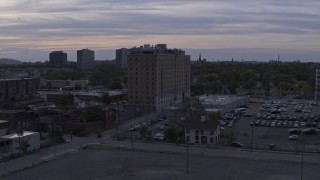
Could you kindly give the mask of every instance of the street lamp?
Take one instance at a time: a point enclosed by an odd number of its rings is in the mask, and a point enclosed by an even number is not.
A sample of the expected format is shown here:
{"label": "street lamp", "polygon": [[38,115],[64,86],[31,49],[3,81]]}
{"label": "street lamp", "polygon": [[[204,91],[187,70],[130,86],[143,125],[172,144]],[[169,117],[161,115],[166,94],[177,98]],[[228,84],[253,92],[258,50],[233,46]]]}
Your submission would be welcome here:
{"label": "street lamp", "polygon": [[189,172],[189,145],[188,144],[190,143],[187,142],[187,175]]}
{"label": "street lamp", "polygon": [[304,166],[304,146],[302,147],[301,158],[301,171],[300,180],[303,180],[303,176]]}
{"label": "street lamp", "polygon": [[252,126],[251,137],[251,153],[253,150],[253,143],[254,129],[254,124],[252,124],[251,128]]}
{"label": "street lamp", "polygon": [[119,121],[119,100],[117,103],[117,112],[116,125],[116,138],[118,142],[119,139],[118,131]]}

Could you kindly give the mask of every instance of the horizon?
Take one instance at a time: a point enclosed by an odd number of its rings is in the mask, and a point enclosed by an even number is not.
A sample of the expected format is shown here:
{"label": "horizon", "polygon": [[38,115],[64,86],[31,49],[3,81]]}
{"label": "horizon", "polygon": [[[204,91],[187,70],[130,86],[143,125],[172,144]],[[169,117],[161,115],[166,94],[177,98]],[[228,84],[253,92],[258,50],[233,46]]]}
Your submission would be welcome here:
{"label": "horizon", "polygon": [[313,0],[302,1],[290,0],[279,1],[275,0],[265,1],[245,0],[241,1],[231,0],[227,2],[202,0],[198,1],[184,1],[180,0],[164,1],[156,0],[151,2],[146,0],[116,1],[90,0],[72,0],[68,1],[56,0],[39,1],[21,0],[1,0],[0,5],[1,14],[0,19],[1,33],[0,58],[12,58],[27,62],[44,61],[48,59],[49,51],[62,50],[68,53],[69,61],[75,61],[75,51],[79,49],[88,48],[96,51],[97,59],[114,59],[115,53],[110,51],[124,47],[128,48],[145,44],[152,44],[163,43],[168,44],[169,48],[177,48],[185,50],[195,60],[200,53],[210,61],[238,58],[250,61],[266,61],[272,59],[276,59],[279,54],[285,62],[295,60],[319,62],[320,58],[319,48],[320,44],[320,25],[318,21],[320,14],[317,8],[320,2]]}
{"label": "horizon", "polygon": [[[230,61],[234,58],[234,61],[248,61],[267,62],[271,60],[277,60],[279,54],[280,58],[280,61],[287,62],[297,61],[304,62],[320,62],[320,52],[316,51],[295,51],[284,49],[281,50],[277,49],[246,48],[245,48],[218,48],[214,49],[183,49],[186,53],[186,55],[190,55],[192,61],[197,60],[200,54],[201,54],[202,59],[205,59],[210,62],[225,61]],[[4,57],[0,56],[0,59],[3,58],[15,59],[24,62],[43,62],[48,61],[50,52],[40,52],[31,54],[28,56],[29,60],[25,60],[12,57]],[[95,60],[115,60],[115,49],[96,50],[92,49],[91,50],[95,51]],[[72,62],[76,62],[76,51],[67,51],[60,49],[59,50],[66,52],[68,56],[68,61]],[[170,48],[177,48],[175,47],[167,47]],[[34,59],[31,57],[37,57]]]}

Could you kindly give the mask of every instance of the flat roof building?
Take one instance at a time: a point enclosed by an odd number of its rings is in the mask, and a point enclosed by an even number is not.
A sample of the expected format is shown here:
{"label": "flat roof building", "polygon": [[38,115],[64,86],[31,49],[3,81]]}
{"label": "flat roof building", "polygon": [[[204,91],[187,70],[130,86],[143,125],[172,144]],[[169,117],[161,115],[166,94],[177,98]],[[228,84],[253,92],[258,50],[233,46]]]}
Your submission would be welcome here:
{"label": "flat roof building", "polygon": [[127,58],[128,54],[130,51],[129,49],[125,48],[120,48],[122,49],[117,49],[116,52],[116,63],[118,67],[119,65],[119,67],[124,69],[127,68]]}
{"label": "flat roof building", "polygon": [[53,65],[60,66],[66,64],[67,64],[67,53],[65,53],[62,51],[54,51],[50,53],[49,56],[49,63]]}
{"label": "flat roof building", "polygon": [[168,49],[166,44],[158,44],[154,46],[146,45],[137,48],[137,47],[130,49],[130,53],[128,55],[128,101],[129,105],[140,107],[151,111],[158,111],[165,107],[169,106],[172,103],[182,102],[184,98],[190,96],[190,55],[185,55],[184,51],[177,49]]}
{"label": "flat roof building", "polygon": [[91,50],[87,49],[81,49],[83,50],[78,50],[77,53],[77,61],[78,67],[82,70],[92,69],[94,68],[95,56],[95,52]]}
{"label": "flat roof building", "polygon": [[36,92],[39,83],[38,79],[30,78],[23,78],[19,79],[0,79],[0,108],[12,108],[13,104],[22,100],[24,100],[31,99]]}

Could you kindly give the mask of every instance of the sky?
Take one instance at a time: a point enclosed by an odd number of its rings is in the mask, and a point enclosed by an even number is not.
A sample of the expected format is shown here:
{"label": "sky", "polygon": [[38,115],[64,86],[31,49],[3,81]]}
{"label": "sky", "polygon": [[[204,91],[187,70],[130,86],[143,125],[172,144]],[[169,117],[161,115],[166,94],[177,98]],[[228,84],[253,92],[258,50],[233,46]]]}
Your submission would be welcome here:
{"label": "sky", "polygon": [[182,48],[194,59],[200,54],[209,61],[226,60],[253,60],[264,61],[277,58],[279,53],[282,60],[320,61],[320,0],[314,0],[222,0],[0,0],[0,58],[13,58],[23,61],[43,61],[48,60],[48,53],[57,50],[62,50],[68,53],[68,60],[76,61],[76,50],[87,48],[96,51],[96,59],[115,59],[115,49],[124,47],[128,48],[145,44],[167,43],[169,48]]}

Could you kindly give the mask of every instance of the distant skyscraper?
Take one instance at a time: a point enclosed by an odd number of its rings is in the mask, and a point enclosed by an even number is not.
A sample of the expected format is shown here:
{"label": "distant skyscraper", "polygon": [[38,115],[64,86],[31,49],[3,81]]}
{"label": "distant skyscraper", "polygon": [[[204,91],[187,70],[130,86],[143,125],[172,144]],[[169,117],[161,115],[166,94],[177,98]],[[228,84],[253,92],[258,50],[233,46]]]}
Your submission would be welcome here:
{"label": "distant skyscraper", "polygon": [[94,51],[87,49],[81,49],[83,50],[78,50],[77,53],[77,63],[79,68],[83,70],[89,69],[93,69],[94,67],[95,56]]}
{"label": "distant skyscraper", "polygon": [[133,105],[152,110],[156,110],[158,111],[165,107],[173,103],[177,103],[182,102],[184,98],[190,96],[190,55],[185,55],[184,51],[176,49],[168,49],[166,44],[160,44],[150,47],[150,45],[141,46],[140,48],[131,48],[128,57],[128,101],[129,105]]}
{"label": "distant skyscraper", "polygon": [[127,56],[129,52],[130,51],[126,48],[120,48],[122,49],[117,49],[116,52],[116,61],[117,65],[121,68],[125,68],[123,69],[127,68]]}
{"label": "distant skyscraper", "polygon": [[53,65],[59,66],[63,65],[67,63],[67,53],[65,53],[62,51],[54,51],[50,53],[49,56],[49,63]]}

